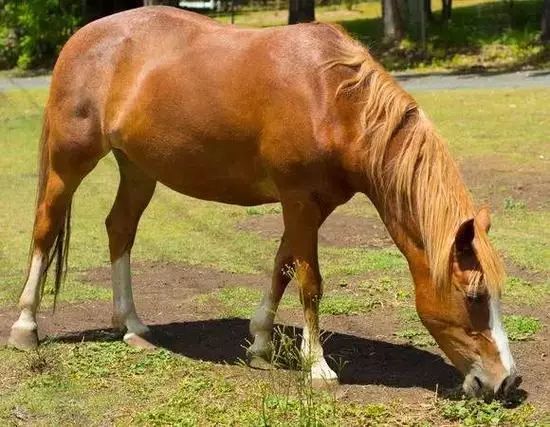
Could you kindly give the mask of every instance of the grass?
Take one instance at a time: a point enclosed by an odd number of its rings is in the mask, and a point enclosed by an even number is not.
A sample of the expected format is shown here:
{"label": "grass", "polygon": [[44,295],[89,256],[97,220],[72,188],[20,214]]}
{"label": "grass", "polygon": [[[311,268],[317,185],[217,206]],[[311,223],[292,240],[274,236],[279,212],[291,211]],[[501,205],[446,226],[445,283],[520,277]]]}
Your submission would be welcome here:
{"label": "grass", "polygon": [[484,160],[478,167],[483,168],[484,163],[496,162],[502,167],[511,172],[521,164],[542,173],[547,170],[549,161],[548,157],[541,159],[550,149],[550,141],[546,130],[550,125],[550,118],[543,107],[546,99],[550,96],[550,88],[534,89],[466,90],[451,90],[415,93],[415,98],[436,124],[441,133],[448,141],[455,157],[463,163],[476,159]]}
{"label": "grass", "polygon": [[504,290],[504,299],[505,303],[510,302],[520,303],[521,304],[530,306],[540,304],[550,295],[550,281],[536,283],[512,276],[507,279]]}
{"label": "grass", "polygon": [[0,367],[3,394],[0,400],[0,422],[7,426],[15,420],[30,425],[102,425],[106,424],[129,425],[279,425],[345,425],[354,426],[377,425],[427,425],[427,420],[436,425],[457,421],[465,425],[525,425],[539,418],[533,405],[525,405],[511,411],[498,403],[484,403],[479,401],[436,399],[425,401],[420,408],[397,402],[381,404],[336,401],[330,393],[304,388],[302,374],[282,371],[257,372],[241,366],[227,366],[192,360],[161,350],[153,352],[137,351],[119,342],[104,341],[75,344],[48,343],[41,348],[41,355],[31,356],[39,360],[29,361],[26,354],[10,350],[2,350],[3,363]]}
{"label": "grass", "polygon": [[440,409],[443,416],[446,420],[458,422],[463,425],[468,426],[472,426],[525,425],[537,425],[530,423],[530,419],[534,412],[534,408],[530,405],[524,405],[515,410],[511,411],[498,402],[487,403],[476,400],[462,400],[460,401],[444,401],[440,402]]}
{"label": "grass", "polygon": [[507,316],[504,316],[503,322],[510,341],[528,341],[534,339],[535,334],[542,328],[540,320],[532,316],[511,315]]}
{"label": "grass", "polygon": [[[544,67],[550,66],[550,50],[542,46],[538,40],[540,32],[540,15],[542,8],[542,0],[525,0],[513,2],[478,0],[458,0],[453,3],[453,16],[450,22],[444,22],[440,17],[441,2],[433,2],[434,20],[428,23],[426,51],[411,36],[396,46],[383,44],[383,28],[380,2],[371,1],[356,3],[350,11],[342,6],[316,6],[316,20],[323,22],[339,23],[357,38],[365,42],[386,67],[393,70],[412,69],[423,71],[453,70],[457,71],[474,70],[507,70],[533,66]],[[283,25],[287,23],[287,10],[248,11],[244,10],[236,14],[235,24],[240,26],[261,27]],[[230,15],[218,14],[215,18],[226,23],[230,22]]]}
{"label": "grass", "polygon": [[[237,366],[214,364],[164,352],[140,353],[117,342],[104,341],[79,343],[47,342],[36,356],[29,356],[0,347],[0,421],[2,425],[21,421],[30,425],[166,424],[257,425],[268,419],[271,425],[297,425],[303,418],[304,402],[296,387],[286,392],[290,373],[280,372],[266,375]],[[215,268],[222,271],[265,275],[272,267],[277,241],[235,228],[251,216],[279,213],[278,205],[249,209],[193,200],[160,186],[142,221],[133,254],[136,261],[169,261]],[[464,161],[484,161],[487,155],[495,156],[498,166],[512,174],[519,163],[547,177],[546,163],[538,157],[546,152],[548,119],[543,113],[550,90],[525,90],[424,92],[417,97],[450,142],[454,153]],[[26,268],[28,242],[33,216],[37,140],[45,90],[0,93],[0,193],[8,206],[0,211],[0,306],[13,306]],[[405,261],[396,249],[342,248],[323,246],[319,254],[326,287],[321,309],[322,314],[368,316],[372,310],[398,311],[401,325],[395,335],[415,346],[432,346],[429,336],[416,317],[411,302],[413,290]],[[511,425],[539,419],[540,414],[526,404],[515,410],[460,401],[436,399],[409,406],[403,402],[387,401],[382,405],[350,399],[334,402],[333,395],[320,393],[311,397],[319,409],[316,418],[328,425],[424,424],[431,423],[438,425],[451,422],[489,424],[498,418]],[[546,209],[535,209],[513,197],[496,212],[491,233],[496,244],[518,268],[507,284],[508,301],[538,310],[544,307],[550,284],[547,262],[550,243],[548,216]],[[107,242],[103,221],[113,203],[118,177],[113,158],[105,158],[78,190],[76,194],[70,264],[72,268],[60,298],[68,302],[110,299],[110,291],[104,286],[84,281],[84,271],[108,264]],[[261,291],[237,285],[200,298],[213,298],[225,316],[248,317],[259,303]],[[545,332],[537,319],[526,316],[507,316],[505,321],[512,340],[530,340]],[[339,211],[352,215],[376,216],[374,209],[364,198],[356,198]],[[296,292],[290,292],[283,301],[284,309],[300,310]],[[52,300],[46,291],[45,308]],[[480,195],[485,187],[473,190]]]}

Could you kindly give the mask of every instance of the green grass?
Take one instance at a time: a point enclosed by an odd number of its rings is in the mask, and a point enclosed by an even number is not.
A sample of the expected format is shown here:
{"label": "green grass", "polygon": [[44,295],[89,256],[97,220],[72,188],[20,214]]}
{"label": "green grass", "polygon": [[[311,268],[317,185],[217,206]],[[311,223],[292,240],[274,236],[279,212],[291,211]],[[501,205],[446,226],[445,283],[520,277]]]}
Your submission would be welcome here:
{"label": "green grass", "polygon": [[271,214],[282,214],[282,209],[280,204],[268,204],[266,205],[250,207],[246,208],[247,215],[252,216],[257,216]]}
{"label": "green grass", "polygon": [[303,425],[341,425],[354,426],[377,425],[442,425],[450,421],[468,425],[525,425],[543,417],[532,405],[524,405],[512,410],[504,408],[501,404],[476,401],[428,400],[421,404],[421,408],[399,402],[389,402],[385,404],[359,403],[335,399],[330,393],[305,388],[299,373],[280,371],[252,371],[245,367],[218,365],[178,356],[163,350],[152,352],[137,351],[121,343],[108,341],[74,344],[46,343],[41,349],[41,353],[30,356],[13,350],[0,349],[3,360],[0,369],[2,396],[0,400],[0,423],[7,426],[19,421],[27,425],[202,425],[278,425],[282,426]]}
{"label": "green grass", "polygon": [[548,261],[550,257],[550,216],[547,211],[538,211],[532,212],[524,210],[518,211],[507,211],[502,214],[494,216],[494,229],[491,233],[494,238],[497,248],[504,252],[514,263],[529,270],[537,271],[545,273],[550,279],[550,265]]}
{"label": "green grass", "polygon": [[538,425],[532,424],[531,417],[535,411],[533,405],[524,405],[514,410],[510,410],[504,407],[502,403],[496,402],[487,403],[477,400],[448,401],[444,400],[439,403],[440,410],[444,419],[451,421],[458,422],[462,425],[467,426],[472,426],[523,425]]}
{"label": "green grass", "polygon": [[547,298],[550,294],[550,281],[539,283],[535,283],[513,276],[508,278],[504,290],[504,301],[507,302],[532,306],[533,305],[539,304]]}
{"label": "green grass", "polygon": [[550,118],[544,106],[550,94],[550,88],[532,89],[468,90],[448,90],[416,93],[415,98],[436,124],[438,129],[449,143],[454,156],[463,163],[476,159],[483,160],[475,164],[482,168],[485,163],[496,162],[512,172],[517,168],[518,162],[542,173],[548,170],[550,143],[547,130],[550,125]]}
{"label": "green grass", "polygon": [[535,334],[543,327],[539,319],[531,316],[510,315],[508,316],[504,316],[503,322],[509,338],[512,341],[528,341],[534,339]]}

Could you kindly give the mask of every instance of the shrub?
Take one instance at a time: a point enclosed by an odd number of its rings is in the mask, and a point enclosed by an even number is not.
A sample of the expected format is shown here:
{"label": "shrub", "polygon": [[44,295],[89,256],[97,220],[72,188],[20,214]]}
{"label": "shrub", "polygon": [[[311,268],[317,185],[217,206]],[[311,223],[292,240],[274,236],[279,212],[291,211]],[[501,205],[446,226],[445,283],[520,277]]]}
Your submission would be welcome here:
{"label": "shrub", "polygon": [[81,22],[81,8],[82,2],[78,0],[0,0],[0,68],[11,68],[16,66],[22,69],[41,67],[50,67],[53,63],[62,46],[75,30]]}

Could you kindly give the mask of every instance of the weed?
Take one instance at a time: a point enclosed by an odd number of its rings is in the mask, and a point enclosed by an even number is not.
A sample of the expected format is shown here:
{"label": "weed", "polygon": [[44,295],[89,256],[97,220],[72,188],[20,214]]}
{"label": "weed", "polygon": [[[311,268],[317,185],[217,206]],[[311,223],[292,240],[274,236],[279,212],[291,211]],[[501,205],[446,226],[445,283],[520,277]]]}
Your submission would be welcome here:
{"label": "weed", "polygon": [[504,209],[507,210],[521,210],[525,209],[526,206],[524,202],[520,200],[516,200],[511,197],[507,197],[504,201]]}
{"label": "weed", "polygon": [[504,316],[503,322],[509,338],[512,341],[525,341],[532,340],[534,336],[542,327],[540,320],[532,316],[510,315],[508,316]]}
{"label": "weed", "polygon": [[439,407],[441,415],[446,419],[453,421],[457,421],[467,426],[482,426],[486,425],[490,426],[503,425],[525,425],[534,412],[534,408],[530,405],[524,405],[515,410],[510,410],[505,408],[502,403],[495,401],[488,403],[481,401],[472,399],[470,400],[448,401],[440,401]]}
{"label": "weed", "polygon": [[32,352],[25,353],[27,364],[28,370],[36,374],[41,374],[47,372],[51,367],[51,363],[40,349],[38,349]]}
{"label": "weed", "polygon": [[319,314],[342,315],[355,315],[365,313],[376,307],[382,306],[382,301],[379,299],[370,299],[365,295],[349,294],[327,293],[321,300],[319,308]]}
{"label": "weed", "polygon": [[280,204],[271,204],[269,205],[264,205],[260,206],[248,207],[246,209],[246,214],[250,216],[266,215],[271,214],[279,214],[283,211]]}

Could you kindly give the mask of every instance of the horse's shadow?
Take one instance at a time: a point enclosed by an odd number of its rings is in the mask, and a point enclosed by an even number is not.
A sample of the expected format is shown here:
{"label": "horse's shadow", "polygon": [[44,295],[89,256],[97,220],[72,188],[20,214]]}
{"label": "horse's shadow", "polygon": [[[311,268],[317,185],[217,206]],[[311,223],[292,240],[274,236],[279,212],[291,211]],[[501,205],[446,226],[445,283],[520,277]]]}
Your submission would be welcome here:
{"label": "horse's shadow", "polygon": [[[453,388],[459,384],[459,377],[456,370],[439,356],[424,350],[409,346],[374,340],[338,333],[329,333],[325,335],[324,347],[329,363],[338,372],[342,384],[381,385],[398,388],[420,387],[433,391]],[[249,320],[235,318],[173,323],[151,326],[157,344],[165,349],[190,358],[218,363],[235,364],[245,360]],[[70,342],[118,340],[120,335],[108,330],[89,330],[55,337],[55,341]],[[300,336],[302,332],[300,328],[281,327],[285,334]]]}

